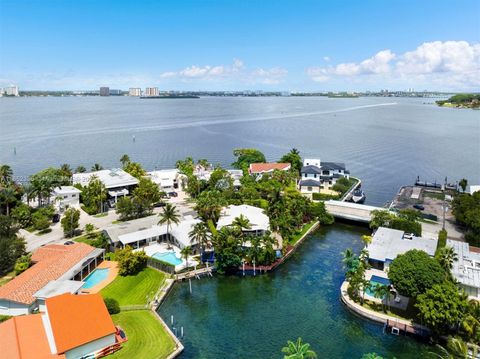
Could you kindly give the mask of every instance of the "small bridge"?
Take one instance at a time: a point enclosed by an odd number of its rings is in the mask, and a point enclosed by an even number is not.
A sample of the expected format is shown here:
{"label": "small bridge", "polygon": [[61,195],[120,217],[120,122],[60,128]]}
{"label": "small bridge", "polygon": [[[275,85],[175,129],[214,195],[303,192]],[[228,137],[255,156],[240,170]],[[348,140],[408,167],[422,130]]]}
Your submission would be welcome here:
{"label": "small bridge", "polygon": [[324,201],[326,210],[336,218],[339,218],[354,221],[368,223],[371,219],[371,212],[375,210],[386,210],[385,208],[347,202],[332,200]]}

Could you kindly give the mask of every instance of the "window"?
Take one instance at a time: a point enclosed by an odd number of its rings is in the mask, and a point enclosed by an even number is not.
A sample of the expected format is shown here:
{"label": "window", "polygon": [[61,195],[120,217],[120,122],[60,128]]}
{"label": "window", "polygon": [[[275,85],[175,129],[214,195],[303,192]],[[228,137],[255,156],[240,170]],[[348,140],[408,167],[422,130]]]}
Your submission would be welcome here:
{"label": "window", "polygon": [[63,198],[66,199],[69,197],[66,195],[64,195]]}
{"label": "window", "polygon": [[313,190],[311,186],[308,186],[307,189],[307,191],[311,192]]}
{"label": "window", "polygon": [[72,198],[75,198],[76,196],[76,194],[74,194],[73,193]]}
{"label": "window", "polygon": [[318,175],[314,174],[314,178],[317,178],[317,176]]}

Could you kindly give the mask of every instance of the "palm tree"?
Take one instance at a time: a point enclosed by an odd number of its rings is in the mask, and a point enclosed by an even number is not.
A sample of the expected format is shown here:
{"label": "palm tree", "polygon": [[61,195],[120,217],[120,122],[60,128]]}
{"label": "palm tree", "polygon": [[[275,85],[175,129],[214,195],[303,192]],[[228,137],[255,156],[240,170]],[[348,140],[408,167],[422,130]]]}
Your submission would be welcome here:
{"label": "palm tree", "polygon": [[192,250],[191,246],[184,246],[186,247],[182,248],[180,252],[182,256],[182,258],[184,258],[186,262],[186,267],[184,268],[188,268],[188,257],[192,254]]}
{"label": "palm tree", "polygon": [[1,166],[0,167],[0,186],[6,186],[12,182],[13,174],[13,172],[10,166],[8,165],[3,165]]}
{"label": "palm tree", "polygon": [[180,220],[180,214],[177,209],[176,207],[169,203],[167,203],[163,208],[163,212],[159,213],[160,220],[159,220],[158,224],[163,225],[161,224],[166,224],[167,226],[167,237],[170,244],[170,226],[172,223],[179,224]]}
{"label": "palm tree", "polygon": [[251,229],[251,225],[249,220],[242,214],[240,216],[235,218],[232,223],[232,226],[237,228],[239,231],[243,231],[245,229]]}
{"label": "palm tree", "polygon": [[468,180],[464,178],[462,178],[459,182],[459,186],[461,187],[463,192],[465,193],[468,183]]}
{"label": "palm tree", "polygon": [[284,359],[298,359],[317,358],[316,353],[310,349],[310,345],[307,343],[303,343],[301,338],[298,338],[296,342],[288,341],[286,346],[281,349],[284,354]]}
{"label": "palm tree", "polygon": [[464,332],[465,332],[468,338],[473,338],[477,337],[480,330],[480,304],[477,300],[471,299],[467,309],[467,313],[464,317],[461,324]]}
{"label": "palm tree", "polygon": [[83,166],[82,165],[78,166],[75,170],[75,173],[84,173],[86,172],[86,168]]}
{"label": "palm tree", "polygon": [[368,247],[370,243],[371,245],[372,240],[372,236],[368,235],[362,235],[362,242],[364,243],[365,247],[369,248]]}
{"label": "palm tree", "polygon": [[121,156],[120,161],[122,163],[122,167],[125,167],[130,161],[129,155],[125,154]]}
{"label": "palm tree", "polygon": [[453,247],[448,246],[440,249],[441,250],[437,253],[436,257],[441,266],[443,267],[445,271],[449,273],[453,267],[453,263],[458,260],[458,256]]}
{"label": "palm tree", "polygon": [[72,175],[72,167],[71,169],[70,165],[65,163],[60,166],[60,170],[64,176],[69,178],[70,179]]}
{"label": "palm tree", "polygon": [[96,163],[91,167],[91,171],[98,171],[103,170],[103,168],[100,164]]}
{"label": "palm tree", "polygon": [[389,287],[386,285],[377,285],[373,287],[373,293],[375,298],[381,299],[383,309],[385,310],[384,305],[384,301],[388,305],[390,301],[391,297],[391,293]]}
{"label": "palm tree", "polygon": [[299,150],[295,148],[292,148],[290,151],[291,154],[298,155],[300,154]]}
{"label": "palm tree", "polygon": [[10,204],[14,203],[17,199],[15,190],[10,186],[3,188],[0,193],[2,199],[5,204],[6,208],[6,215],[9,216],[10,214]]}
{"label": "palm tree", "polygon": [[202,254],[203,256],[204,248],[209,245],[210,237],[208,230],[208,226],[203,222],[199,222],[194,225],[192,229],[189,233],[190,241],[191,245],[196,243],[200,246]]}
{"label": "palm tree", "polygon": [[344,269],[348,272],[351,272],[355,270],[358,265],[358,259],[351,248],[347,248],[344,252],[342,252],[343,257],[342,261],[344,265]]}

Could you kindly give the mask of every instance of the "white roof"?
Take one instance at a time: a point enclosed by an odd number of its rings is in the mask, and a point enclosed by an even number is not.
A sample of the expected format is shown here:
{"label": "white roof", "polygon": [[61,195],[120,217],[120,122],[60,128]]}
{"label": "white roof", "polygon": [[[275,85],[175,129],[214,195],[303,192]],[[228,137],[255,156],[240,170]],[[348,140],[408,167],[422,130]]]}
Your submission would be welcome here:
{"label": "white roof", "polygon": [[[137,242],[145,239],[152,238],[160,236],[167,234],[167,225],[153,225],[152,227],[138,231],[120,235],[118,236],[118,240],[124,245]],[[184,246],[195,244],[191,242],[189,234],[195,224],[199,223],[201,221],[199,219],[195,219],[191,216],[185,216],[183,220],[181,220],[179,224],[170,224],[170,234],[180,243]]]}
{"label": "white roof", "polygon": [[384,262],[387,260],[394,260],[399,255],[413,249],[422,250],[431,256],[434,256],[437,245],[437,239],[428,239],[421,237],[414,237],[410,239],[404,237],[404,231],[382,227],[379,227],[372,238],[372,243],[368,246],[369,258],[372,259]]}
{"label": "white roof", "polygon": [[476,192],[480,191],[480,185],[470,185],[469,188],[469,193],[472,194]]}
{"label": "white roof", "polygon": [[77,194],[81,193],[81,191],[75,187],[71,186],[60,186],[62,187],[57,187],[53,189],[53,194],[56,195]]}
{"label": "white roof", "polygon": [[85,282],[80,281],[68,280],[52,280],[34,294],[34,297],[44,299],[59,295],[66,293],[70,293],[74,294],[78,292]]}
{"label": "white roof", "polygon": [[178,169],[168,169],[164,170],[160,170],[152,171],[147,173],[151,180],[158,185],[162,186],[163,187],[172,187],[174,183],[174,180],[178,178],[179,173]]}
{"label": "white roof", "polygon": [[159,217],[155,215],[150,216],[146,217],[118,223],[104,229],[104,230],[110,238],[113,243],[115,243],[119,241],[120,236],[126,234],[144,230],[149,228],[157,224],[159,220]]}
{"label": "white roof", "polygon": [[241,215],[245,216],[249,221],[251,226],[251,230],[269,230],[270,225],[268,216],[264,214],[264,210],[260,208],[248,205],[241,205],[237,206],[231,205],[222,210],[217,226],[217,229],[227,226],[231,225],[235,219]]}
{"label": "white roof", "polygon": [[461,283],[471,287],[480,288],[480,253],[471,251],[468,243],[447,239],[446,247],[452,247],[457,254],[458,260],[453,262],[452,275]]}
{"label": "white roof", "polygon": [[121,169],[112,169],[110,170],[102,170],[93,172],[81,173],[77,173],[73,174],[73,184],[80,184],[83,186],[88,185],[92,177],[95,176],[104,184],[107,189],[129,186],[138,184],[139,183],[138,179],[132,176],[123,170]]}

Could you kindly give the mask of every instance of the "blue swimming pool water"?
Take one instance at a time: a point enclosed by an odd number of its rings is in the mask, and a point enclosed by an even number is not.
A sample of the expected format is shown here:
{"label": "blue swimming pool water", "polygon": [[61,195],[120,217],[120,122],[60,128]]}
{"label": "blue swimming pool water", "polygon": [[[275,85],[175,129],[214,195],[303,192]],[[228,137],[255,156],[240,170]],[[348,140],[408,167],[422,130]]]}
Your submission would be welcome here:
{"label": "blue swimming pool water", "polygon": [[387,278],[380,277],[375,275],[372,275],[371,279],[370,277],[371,288],[368,288],[366,291],[367,294],[373,297],[374,297],[374,291],[376,286],[383,285],[387,285],[387,286],[391,284],[390,280]]}
{"label": "blue swimming pool water", "polygon": [[107,278],[109,273],[109,268],[97,268],[89,275],[84,280],[85,284],[81,288],[87,289],[93,287]]}
{"label": "blue swimming pool water", "polygon": [[156,252],[152,257],[159,260],[169,263],[175,266],[182,264],[182,260],[177,257],[174,252],[163,252],[165,253]]}

